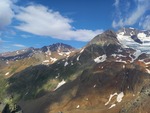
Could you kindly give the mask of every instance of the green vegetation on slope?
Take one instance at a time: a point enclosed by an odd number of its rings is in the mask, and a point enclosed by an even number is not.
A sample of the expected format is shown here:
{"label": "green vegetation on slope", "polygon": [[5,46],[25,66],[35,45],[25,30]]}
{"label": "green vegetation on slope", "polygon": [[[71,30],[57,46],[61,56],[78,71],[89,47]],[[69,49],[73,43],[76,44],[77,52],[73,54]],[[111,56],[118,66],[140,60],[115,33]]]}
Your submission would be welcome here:
{"label": "green vegetation on slope", "polygon": [[1,75],[0,76],[0,102],[4,101],[5,97],[6,99],[8,95],[7,96],[6,90],[8,86],[7,80]]}

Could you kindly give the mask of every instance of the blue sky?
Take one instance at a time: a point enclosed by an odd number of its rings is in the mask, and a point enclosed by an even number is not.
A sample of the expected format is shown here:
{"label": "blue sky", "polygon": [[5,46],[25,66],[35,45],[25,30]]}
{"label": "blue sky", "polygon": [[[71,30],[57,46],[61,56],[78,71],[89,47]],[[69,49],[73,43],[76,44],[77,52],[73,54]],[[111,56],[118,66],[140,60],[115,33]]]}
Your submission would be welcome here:
{"label": "blue sky", "polygon": [[12,51],[25,48],[31,47],[35,47],[37,48],[55,43],[60,42],[72,45],[73,47],[80,48],[82,47],[96,35],[99,34],[108,29],[116,30],[122,27],[133,27],[139,29],[143,29],[150,30],[150,0],[90,0],[0,0],[0,52]]}

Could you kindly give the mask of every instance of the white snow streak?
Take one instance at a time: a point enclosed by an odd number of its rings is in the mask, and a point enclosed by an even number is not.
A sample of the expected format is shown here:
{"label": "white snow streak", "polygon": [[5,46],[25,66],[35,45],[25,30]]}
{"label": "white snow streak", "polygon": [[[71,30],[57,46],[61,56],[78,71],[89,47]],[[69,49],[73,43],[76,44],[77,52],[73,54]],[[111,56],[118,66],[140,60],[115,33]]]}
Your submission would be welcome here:
{"label": "white snow streak", "polygon": [[118,94],[116,93],[112,94],[111,94],[109,98],[108,102],[105,103],[105,105],[108,105],[112,98]]}
{"label": "white snow streak", "polygon": [[60,83],[59,82],[57,86],[54,90],[54,91],[58,89],[60,87],[66,83],[63,79]]}
{"label": "white snow streak", "polygon": [[127,62],[120,59],[121,60],[116,60],[116,62],[119,62],[127,64]]}
{"label": "white snow streak", "polygon": [[44,60],[43,63],[49,63],[49,60]]}
{"label": "white snow streak", "polygon": [[9,73],[8,71],[5,75],[7,75],[5,76],[9,75]]}
{"label": "white snow streak", "polygon": [[81,49],[80,53],[81,53],[85,50],[83,49],[85,48]]}
{"label": "white snow streak", "polygon": [[51,62],[53,62],[53,63],[57,61],[58,59],[50,57]]}
{"label": "white snow streak", "polygon": [[146,69],[147,73],[149,73],[150,75],[150,70],[148,69]]}
{"label": "white snow streak", "polygon": [[77,57],[77,61],[79,61],[80,55]]}
{"label": "white snow streak", "polygon": [[[108,102],[105,103],[105,105],[108,105],[113,97],[116,96],[117,96],[116,100],[119,104],[121,102],[123,97],[124,97],[124,93],[122,92],[118,94],[118,93],[111,94],[109,98]],[[117,105],[112,105],[112,107],[111,105],[109,109],[115,106]]]}
{"label": "white snow streak", "polygon": [[109,108],[110,109],[116,106],[116,104],[112,104]]}

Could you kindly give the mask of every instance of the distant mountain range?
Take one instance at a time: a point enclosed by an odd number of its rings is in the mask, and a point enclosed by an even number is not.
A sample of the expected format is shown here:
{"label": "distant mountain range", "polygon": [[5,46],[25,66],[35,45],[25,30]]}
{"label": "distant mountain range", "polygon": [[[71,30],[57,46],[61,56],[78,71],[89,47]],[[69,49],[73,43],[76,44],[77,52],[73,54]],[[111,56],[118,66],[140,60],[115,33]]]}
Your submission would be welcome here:
{"label": "distant mountain range", "polygon": [[[150,50],[148,49],[150,46],[150,30],[139,30],[132,28],[122,28],[115,33],[115,32],[113,32],[116,36],[119,42],[120,43],[125,47],[129,47],[134,49],[138,49],[142,51],[143,52],[149,52]],[[1,59],[14,60],[22,59],[28,57],[29,57],[36,53],[41,52],[56,52],[56,51],[61,54],[61,52],[68,52],[77,50],[69,45],[68,45],[61,43],[57,43],[52,45],[41,47],[43,48],[33,48],[33,47],[25,49],[12,52],[1,53],[0,56]],[[108,36],[107,38],[106,36],[104,40],[107,40]],[[94,41],[89,42],[91,43]],[[111,39],[112,38],[108,39],[111,40]]]}
{"label": "distant mountain range", "polygon": [[149,51],[150,43],[150,31],[142,31],[131,28],[123,28],[117,32],[111,31],[113,30],[108,30],[103,33],[98,35],[91,40],[86,46],[79,50],[76,49],[68,45],[60,43],[54,44],[49,46],[45,46],[39,49],[30,48],[9,53],[5,53],[1,54],[1,65],[1,69],[0,73],[2,77],[4,77],[6,81],[1,85],[0,90],[3,89],[3,93],[0,93],[0,98],[3,102],[7,102],[10,107],[10,104],[17,103],[25,113],[144,113],[149,112],[150,92],[150,49]]}
{"label": "distant mountain range", "polygon": [[76,50],[76,49],[69,45],[68,45],[61,43],[57,43],[52,45],[41,47],[43,48],[33,48],[33,47],[21,50],[19,50],[11,52],[1,53],[0,55],[0,59],[5,60],[13,60],[11,61],[15,60],[13,61],[17,60],[22,59],[29,57],[32,57],[33,55],[42,53],[48,55],[50,55],[54,52],[56,52],[62,56],[69,55],[72,51]]}

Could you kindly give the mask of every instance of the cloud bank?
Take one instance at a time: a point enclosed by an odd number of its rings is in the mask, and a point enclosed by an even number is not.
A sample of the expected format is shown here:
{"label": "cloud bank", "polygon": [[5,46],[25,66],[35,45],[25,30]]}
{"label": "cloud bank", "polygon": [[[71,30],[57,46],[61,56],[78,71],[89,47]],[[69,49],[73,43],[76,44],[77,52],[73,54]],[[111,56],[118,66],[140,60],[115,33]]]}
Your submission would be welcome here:
{"label": "cloud bank", "polygon": [[11,7],[12,3],[10,0],[0,0],[0,29],[2,29],[6,26],[12,23],[11,22],[11,21],[14,15],[14,14]]}
{"label": "cloud bank", "polygon": [[21,48],[25,48],[27,46],[20,44],[13,44],[12,46]]}
{"label": "cloud bank", "polygon": [[16,28],[23,31],[31,33],[36,35],[45,36],[51,36],[49,37],[65,40],[71,40],[84,41],[88,41],[92,39],[93,37],[102,32],[102,30],[94,30],[96,31],[85,29],[75,29],[71,24],[73,21],[70,19],[61,15],[60,12],[51,10],[44,6],[40,5],[31,5],[29,6],[19,8],[21,9],[20,11],[15,17],[20,23]]}
{"label": "cloud bank", "polygon": [[[113,20],[112,25],[114,28],[118,27],[129,26],[133,25],[139,22],[141,18],[148,19],[144,17],[147,11],[150,10],[150,2],[149,0],[127,0],[126,3],[123,2],[123,0],[115,0],[114,5],[116,9],[116,13],[119,13],[117,17]],[[123,6],[125,7],[124,10],[123,12],[120,7],[121,7],[123,3],[125,4],[127,4]],[[144,19],[143,24],[146,24],[145,22],[148,22],[145,20]],[[135,8],[131,10],[130,8],[134,6]],[[144,27],[144,25],[143,26],[142,24],[143,28],[147,28],[148,27]],[[132,1],[132,3],[130,2]]]}
{"label": "cloud bank", "polygon": [[99,29],[98,30],[82,29],[78,29],[71,25],[73,22],[74,21],[67,17],[62,16],[60,12],[56,11],[54,11],[51,9],[42,5],[38,5],[33,3],[25,7],[26,6],[17,6],[15,3],[18,1],[16,0],[0,0],[0,29],[2,29],[11,24],[13,18],[17,21],[18,25],[13,27],[20,30],[26,32],[40,36],[45,36],[63,40],[72,40],[83,41],[87,41],[91,40],[94,36],[103,32],[103,30]]}
{"label": "cloud bank", "polygon": [[147,16],[146,16],[144,20],[140,25],[145,29],[150,30],[150,15],[149,15]]}

